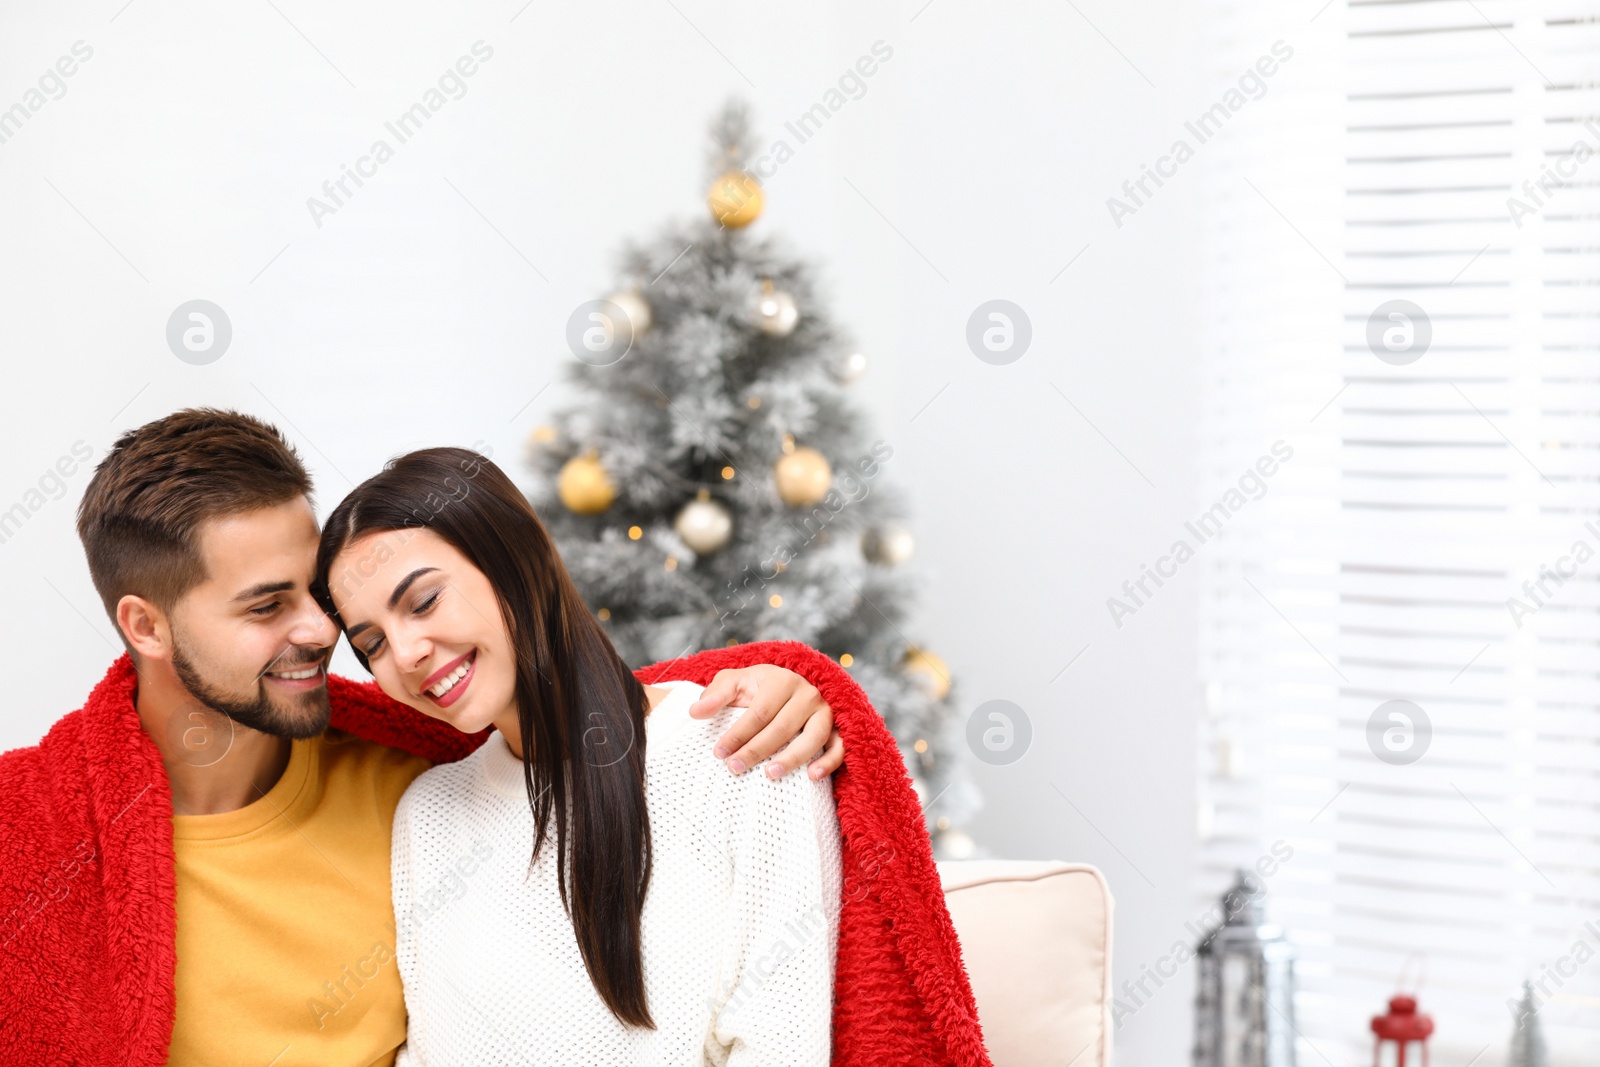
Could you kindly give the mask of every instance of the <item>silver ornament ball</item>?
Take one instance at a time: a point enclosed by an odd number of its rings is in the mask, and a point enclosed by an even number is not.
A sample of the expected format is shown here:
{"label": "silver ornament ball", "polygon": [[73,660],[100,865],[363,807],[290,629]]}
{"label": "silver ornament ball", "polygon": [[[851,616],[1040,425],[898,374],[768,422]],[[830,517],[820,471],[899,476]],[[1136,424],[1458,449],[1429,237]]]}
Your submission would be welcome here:
{"label": "silver ornament ball", "polygon": [[709,499],[696,499],[686,504],[679,512],[674,523],[674,530],[682,541],[699,556],[707,556],[722,548],[729,540],[732,528],[732,517],[727,508],[719,502]]}
{"label": "silver ornament ball", "polygon": [[914,554],[915,544],[913,536],[907,528],[897,523],[889,523],[882,526],[868,529],[862,536],[862,550],[865,557],[871,562],[887,566],[897,566],[907,561]]}
{"label": "silver ornament ball", "polygon": [[952,828],[938,833],[934,840],[934,851],[938,860],[964,860],[972,858],[976,851],[976,843],[968,834],[958,829]]}
{"label": "silver ornament ball", "polygon": [[794,330],[798,320],[798,310],[792,297],[786,292],[779,290],[773,290],[762,293],[757,302],[756,326],[770,336],[786,336]]}
{"label": "silver ornament ball", "polygon": [[650,305],[637,290],[630,289],[613,293],[606,298],[613,304],[620,308],[626,316],[634,338],[641,336],[649,330],[653,320]]}
{"label": "silver ornament ball", "polygon": [[836,381],[845,385],[852,384],[861,378],[867,368],[867,358],[864,353],[854,352],[838,360],[833,367],[833,375]]}

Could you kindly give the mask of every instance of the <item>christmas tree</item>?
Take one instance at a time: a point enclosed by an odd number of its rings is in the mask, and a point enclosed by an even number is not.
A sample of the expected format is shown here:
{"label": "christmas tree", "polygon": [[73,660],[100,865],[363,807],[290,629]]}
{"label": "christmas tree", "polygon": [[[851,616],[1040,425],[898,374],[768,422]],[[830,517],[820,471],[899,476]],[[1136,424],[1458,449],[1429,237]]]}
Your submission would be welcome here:
{"label": "christmas tree", "polygon": [[677,657],[702,648],[790,638],[820,649],[848,668],[885,719],[913,774],[940,857],[964,858],[975,848],[960,826],[981,803],[958,758],[964,736],[952,712],[953,687],[946,663],[906,634],[913,582],[905,564],[913,549],[903,497],[888,482],[893,444],[872,435],[845,393],[867,366],[829,317],[807,267],[771,237],[758,236],[764,190],[747,167],[754,154],[748,108],[733,100],[711,125],[709,215],[667,227],[653,240],[624,248],[616,292],[577,308],[568,325],[569,379],[579,401],[533,432],[528,453],[540,482],[530,498],[555,539],[576,584],[624,659],[635,666]]}

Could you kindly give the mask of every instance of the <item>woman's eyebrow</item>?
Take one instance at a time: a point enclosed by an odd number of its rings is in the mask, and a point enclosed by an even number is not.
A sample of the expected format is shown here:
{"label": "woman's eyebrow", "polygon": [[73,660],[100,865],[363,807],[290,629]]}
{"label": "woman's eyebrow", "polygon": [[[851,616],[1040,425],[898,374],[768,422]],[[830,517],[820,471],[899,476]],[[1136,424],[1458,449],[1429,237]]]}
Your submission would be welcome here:
{"label": "woman's eyebrow", "polygon": [[[433,567],[421,567],[414,570],[404,577],[396,586],[388,600],[387,606],[392,609],[396,606],[400,599],[415,581],[420,577],[438,569]],[[346,632],[346,637],[352,639],[362,632],[370,628],[372,624],[365,622],[361,622],[349,627]]]}
{"label": "woman's eyebrow", "polygon": [[422,567],[414,570],[404,577],[396,586],[388,600],[387,607],[392,609],[396,606],[400,599],[410,587],[417,578],[438,569],[433,567]]}

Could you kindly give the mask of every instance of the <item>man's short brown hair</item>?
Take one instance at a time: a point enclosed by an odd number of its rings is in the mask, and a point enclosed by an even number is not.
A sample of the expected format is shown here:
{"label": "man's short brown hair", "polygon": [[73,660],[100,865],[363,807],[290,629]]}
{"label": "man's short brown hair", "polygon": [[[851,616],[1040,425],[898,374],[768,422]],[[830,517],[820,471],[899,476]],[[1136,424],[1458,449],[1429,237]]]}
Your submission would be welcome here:
{"label": "man's short brown hair", "polygon": [[242,413],[211,408],[184,409],[125,433],[98,465],[77,511],[77,529],[86,553],[92,580],[114,625],[118,601],[125,595],[141,596],[167,611],[206,576],[198,545],[198,530],[206,520],[276,506],[299,496],[312,497],[311,480],[297,452],[275,427]]}

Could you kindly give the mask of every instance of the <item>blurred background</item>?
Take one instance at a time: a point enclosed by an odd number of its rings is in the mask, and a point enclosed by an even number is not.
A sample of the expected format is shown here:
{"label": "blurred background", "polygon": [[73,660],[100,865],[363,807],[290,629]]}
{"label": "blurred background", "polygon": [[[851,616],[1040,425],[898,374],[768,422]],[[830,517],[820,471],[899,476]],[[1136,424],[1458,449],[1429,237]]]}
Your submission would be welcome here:
{"label": "blurred background", "polygon": [[[83,566],[72,517],[91,467],[122,431],[190,404],[238,407],[279,425],[317,477],[321,514],[393,454],[439,443],[481,447],[536,492],[528,439],[571,402],[569,317],[617,288],[620,250],[676,221],[706,219],[705,131],[730,95],[748,101],[757,146],[787,139],[794,153],[764,181],[760,229],[807,266],[815,295],[867,362],[849,389],[906,500],[916,598],[908,617],[956,682],[955,722],[990,700],[1012,701],[1032,726],[1026,750],[1007,764],[965,760],[980,806],[962,825],[979,855],[1093,862],[1115,895],[1116,1059],[1154,1067],[1190,1057],[1196,988],[1190,950],[1240,866],[1263,876],[1265,909],[1296,951],[1295,1031],[1300,1063],[1367,1063],[1371,1020],[1402,987],[1435,1016],[1438,1063],[1510,1064],[1523,980],[1530,980],[1552,1063],[1589,1062],[1600,1049],[1600,872],[1599,525],[1599,320],[1600,8],[1585,2],[1022,3],[984,9],[950,0],[744,8],[697,0],[556,6],[531,2],[317,6],[278,0],[227,8],[168,0],[9,8],[0,17],[0,305],[9,411],[0,425],[0,628],[18,686],[0,723],[0,748],[29,744],[80,701],[120,649]],[[1006,363],[983,358],[967,341],[974,313],[996,299],[1010,302],[1032,339]],[[169,318],[197,299],[225,313],[226,349],[197,363],[169,344]],[[466,55],[475,67],[403,141],[388,128]],[[821,103],[828,118],[801,144],[784,129]],[[841,83],[864,55],[879,60],[872,76]]]}

